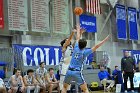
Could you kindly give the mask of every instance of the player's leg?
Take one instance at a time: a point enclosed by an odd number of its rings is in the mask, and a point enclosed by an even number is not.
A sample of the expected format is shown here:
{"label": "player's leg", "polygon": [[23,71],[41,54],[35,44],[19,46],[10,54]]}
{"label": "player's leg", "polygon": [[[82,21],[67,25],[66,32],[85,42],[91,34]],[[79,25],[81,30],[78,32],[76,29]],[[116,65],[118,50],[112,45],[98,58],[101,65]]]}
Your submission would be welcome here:
{"label": "player's leg", "polygon": [[81,72],[80,71],[76,71],[78,72],[75,72],[75,79],[78,84],[79,85],[80,85],[81,90],[85,93],[89,93],[86,82],[85,81]]}
{"label": "player's leg", "polygon": [[26,89],[26,93],[30,93],[30,91],[35,89],[35,86],[27,86]]}
{"label": "player's leg", "polygon": [[60,91],[59,84],[53,84],[52,89],[52,90],[57,89],[58,91],[58,93],[60,93]]}
{"label": "player's leg", "polygon": [[12,92],[12,93],[16,93],[18,89],[18,87],[13,87],[11,88]]}
{"label": "player's leg", "polygon": [[73,77],[72,76],[73,72],[69,70],[68,70],[67,74],[66,74],[63,86],[62,91],[62,93],[67,93],[67,90],[70,84]]}
{"label": "player's leg", "polygon": [[52,93],[53,88],[53,84],[49,84],[48,89],[49,93]]}
{"label": "player's leg", "polygon": [[69,84],[65,83],[63,84],[62,93],[67,93],[67,90],[69,86]]}
{"label": "player's leg", "polygon": [[60,91],[60,87],[58,82],[56,85],[56,86],[58,93],[62,93]]}
{"label": "player's leg", "polygon": [[84,84],[80,85],[81,90],[85,93],[89,93],[86,82]]}
{"label": "player's leg", "polygon": [[104,91],[106,91],[107,87],[106,89],[107,79],[103,79],[102,81],[101,79],[101,83],[104,87]]}
{"label": "player's leg", "polygon": [[60,76],[60,83],[59,81],[60,90],[62,90],[63,86],[63,81],[64,83],[65,76],[61,75]]}
{"label": "player's leg", "polygon": [[4,87],[0,87],[0,93],[6,93],[6,88]]}
{"label": "player's leg", "polygon": [[36,85],[35,88],[34,93],[40,93],[40,86]]}
{"label": "player's leg", "polygon": [[40,84],[41,92],[42,93],[46,93],[46,84],[44,83],[42,84]]}
{"label": "player's leg", "polygon": [[110,86],[111,88],[115,85],[115,81],[111,80],[107,80],[107,83],[109,83],[109,86],[107,87],[109,90]]}

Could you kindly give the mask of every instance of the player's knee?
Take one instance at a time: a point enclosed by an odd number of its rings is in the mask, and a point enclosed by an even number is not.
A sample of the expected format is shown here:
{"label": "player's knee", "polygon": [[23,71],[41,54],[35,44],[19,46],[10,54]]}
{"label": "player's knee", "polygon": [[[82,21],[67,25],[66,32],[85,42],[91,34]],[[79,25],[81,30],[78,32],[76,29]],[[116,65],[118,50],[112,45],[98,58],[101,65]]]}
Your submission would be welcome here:
{"label": "player's knee", "polygon": [[112,80],[111,84],[113,84],[114,86],[115,83],[116,82]]}
{"label": "player's knee", "polygon": [[68,84],[64,84],[63,86],[66,90],[68,88]]}
{"label": "player's knee", "polygon": [[40,86],[36,86],[37,89],[40,89]]}
{"label": "player's knee", "polygon": [[[27,89],[25,87],[21,87],[21,91],[25,91]],[[32,87],[28,88],[31,89],[31,88]]]}
{"label": "player's knee", "polygon": [[13,87],[12,89],[13,91],[17,91],[18,89],[18,87]]}
{"label": "player's knee", "polygon": [[82,87],[83,92],[86,92],[88,90],[87,87]]}
{"label": "player's knee", "polygon": [[2,87],[4,88],[1,88],[2,91],[6,91],[6,88]]}
{"label": "player's knee", "polygon": [[30,89],[32,87],[28,86],[27,85],[26,89]]}
{"label": "player's knee", "polygon": [[50,84],[49,87],[52,88],[53,86],[53,84]]}
{"label": "player's knee", "polygon": [[86,92],[88,89],[86,84],[84,84],[80,86],[82,88],[80,89],[84,91],[82,92]]}

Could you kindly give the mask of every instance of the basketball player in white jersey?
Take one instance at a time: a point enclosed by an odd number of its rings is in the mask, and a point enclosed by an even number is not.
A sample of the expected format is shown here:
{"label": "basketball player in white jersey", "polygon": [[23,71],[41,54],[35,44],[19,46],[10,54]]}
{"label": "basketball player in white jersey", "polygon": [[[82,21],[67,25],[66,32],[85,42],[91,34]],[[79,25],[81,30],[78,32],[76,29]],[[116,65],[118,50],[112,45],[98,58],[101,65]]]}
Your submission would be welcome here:
{"label": "basketball player in white jersey", "polygon": [[41,91],[42,89],[42,93],[46,93],[46,85],[45,78],[47,74],[47,70],[45,68],[45,64],[46,63],[42,62],[41,61],[40,66],[36,71],[36,80],[38,81],[40,88]]}
{"label": "basketball player in white jersey", "polygon": [[34,76],[34,71],[31,69],[30,68],[27,72],[27,76],[26,74],[23,79],[24,81],[24,83],[26,87],[26,93],[31,93],[31,90],[34,90],[34,93],[39,93],[40,92],[40,88],[39,85],[38,85],[36,80]]}
{"label": "basketball player in white jersey", "polygon": [[15,71],[15,75],[13,75],[11,76],[9,82],[10,86],[10,90],[9,88],[8,93],[25,93],[25,87],[22,76],[21,75],[21,70],[20,69],[16,69]]}
{"label": "basketball player in white jersey", "polygon": [[[67,46],[66,50],[62,52],[62,58],[59,66],[60,76],[60,80],[59,87],[60,85],[60,90],[62,90],[63,86],[63,82],[68,68],[69,66],[69,60],[71,59],[71,55],[70,57],[72,50],[73,46],[72,48],[71,44]],[[69,39],[66,39],[61,42],[62,48],[64,44],[64,43]],[[62,45],[62,43],[63,43],[63,44]]]}

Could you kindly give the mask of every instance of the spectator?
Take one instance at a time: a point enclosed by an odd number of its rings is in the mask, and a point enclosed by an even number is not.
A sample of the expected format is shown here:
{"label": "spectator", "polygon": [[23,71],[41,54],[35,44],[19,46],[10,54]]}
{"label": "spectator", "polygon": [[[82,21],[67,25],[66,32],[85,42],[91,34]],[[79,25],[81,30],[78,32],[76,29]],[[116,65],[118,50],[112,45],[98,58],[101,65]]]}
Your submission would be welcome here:
{"label": "spectator", "polygon": [[136,68],[135,64],[135,60],[129,55],[129,51],[125,51],[124,54],[124,56],[121,60],[121,69],[123,74],[124,80],[124,88],[126,93],[127,91],[127,82],[129,76],[131,88],[131,92],[134,92],[134,88],[133,79]]}
{"label": "spectator", "polygon": [[37,80],[36,82],[34,75],[34,71],[31,69],[30,68],[27,72],[27,76],[26,74],[23,79],[24,81],[24,83],[26,87],[26,93],[30,93],[31,90],[34,90],[34,93],[39,93],[40,92],[40,88],[37,84]]}
{"label": "spectator", "polygon": [[114,79],[116,84],[118,83],[118,72],[120,71],[118,67],[119,66],[115,66],[115,70],[112,72],[113,78]]}
{"label": "spectator", "polygon": [[46,85],[45,78],[47,74],[47,70],[45,68],[45,64],[46,63],[42,62],[41,61],[40,66],[36,71],[36,79],[38,82],[43,91],[41,92],[45,93],[46,91]]}
{"label": "spectator", "polygon": [[[114,81],[112,80],[110,80],[110,74],[103,68],[105,67],[100,67],[100,73],[99,71],[98,76],[101,82],[101,84],[103,84],[106,91],[109,91],[110,88],[113,88],[114,84]],[[109,85],[106,89],[106,83],[110,84]]]}
{"label": "spectator", "polygon": [[112,73],[114,81],[115,79],[115,84],[121,84],[121,92],[124,92],[124,88],[122,74],[121,69],[120,71],[118,66],[115,66],[115,69]]}
{"label": "spectator", "polygon": [[3,80],[0,78],[0,93],[7,93],[6,90]]}
{"label": "spectator", "polygon": [[21,74],[21,70],[20,69],[16,69],[15,72],[15,74],[11,76],[9,81],[10,85],[10,88],[8,92],[11,93],[24,93],[25,91],[25,86],[23,82],[23,80]]}
{"label": "spectator", "polygon": [[49,68],[49,73],[48,73],[46,78],[48,85],[47,86],[49,93],[52,93],[52,90],[57,88],[58,92],[59,93],[60,93],[59,84],[59,83],[56,79],[54,73],[54,69],[53,68]]}
{"label": "spectator", "polygon": [[97,63],[95,62],[97,61],[92,61],[92,64],[91,62],[93,69],[97,69],[98,67]]}

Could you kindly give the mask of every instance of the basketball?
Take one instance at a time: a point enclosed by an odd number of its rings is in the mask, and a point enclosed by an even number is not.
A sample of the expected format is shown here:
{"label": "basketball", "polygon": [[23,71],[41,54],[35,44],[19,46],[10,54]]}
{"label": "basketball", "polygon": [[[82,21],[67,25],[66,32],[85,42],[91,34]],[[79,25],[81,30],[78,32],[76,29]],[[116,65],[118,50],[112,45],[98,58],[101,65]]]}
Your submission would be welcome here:
{"label": "basketball", "polygon": [[75,15],[81,15],[83,13],[83,9],[80,7],[75,7],[74,11]]}

